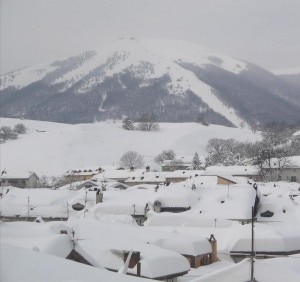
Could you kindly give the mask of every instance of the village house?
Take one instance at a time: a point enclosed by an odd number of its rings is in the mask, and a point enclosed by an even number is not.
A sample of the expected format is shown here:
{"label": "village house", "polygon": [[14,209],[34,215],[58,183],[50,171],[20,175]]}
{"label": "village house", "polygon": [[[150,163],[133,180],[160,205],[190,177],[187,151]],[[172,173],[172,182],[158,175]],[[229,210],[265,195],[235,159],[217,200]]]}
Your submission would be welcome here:
{"label": "village house", "polygon": [[65,181],[66,180],[69,184],[70,182],[85,181],[91,178],[95,175],[102,172],[102,168],[100,167],[86,167],[85,168],[81,168],[69,170],[64,174]]}
{"label": "village house", "polygon": [[166,183],[175,183],[184,181],[188,179],[188,178],[200,176],[202,172],[201,171],[183,170],[177,170],[175,171],[169,172],[165,172],[164,174],[166,179]]}
{"label": "village house", "polygon": [[294,166],[296,167],[284,168],[281,173],[278,177],[278,181],[296,182],[300,183],[300,166]]}
{"label": "village house", "polygon": [[127,179],[124,183],[128,185],[129,186],[145,184],[151,184],[158,185],[165,182],[166,181],[165,177],[161,176],[160,173],[156,172],[150,172],[144,173],[144,172],[141,174],[136,174]]}
{"label": "village house", "polygon": [[69,183],[73,182],[84,181],[91,179],[94,176],[100,173],[104,173],[107,171],[120,171],[124,170],[124,168],[117,166],[92,166],[90,167],[86,167],[68,170],[64,175],[65,180]]}
{"label": "village house", "polygon": [[[278,181],[296,182],[300,183],[300,156],[294,156],[286,158],[287,165],[282,168],[278,175]],[[276,169],[276,165],[278,167],[276,160],[274,160],[274,167],[271,169]]]}
{"label": "village house", "polygon": [[258,166],[251,166],[253,165],[245,166],[239,166],[235,165],[237,166],[215,166],[207,167],[203,175],[212,175],[225,176],[242,177],[250,179],[256,182],[260,182],[263,181],[263,177]]}
{"label": "village house", "polygon": [[34,172],[22,173],[18,173],[14,174],[3,171],[0,178],[0,186],[4,187],[8,186],[12,186],[20,188],[37,188],[39,183],[39,178]]}
{"label": "village house", "polygon": [[180,159],[178,160],[167,160],[163,162],[162,167],[162,171],[166,171],[170,172],[178,170],[186,170],[191,168],[192,167],[192,163],[191,162],[187,162]]}

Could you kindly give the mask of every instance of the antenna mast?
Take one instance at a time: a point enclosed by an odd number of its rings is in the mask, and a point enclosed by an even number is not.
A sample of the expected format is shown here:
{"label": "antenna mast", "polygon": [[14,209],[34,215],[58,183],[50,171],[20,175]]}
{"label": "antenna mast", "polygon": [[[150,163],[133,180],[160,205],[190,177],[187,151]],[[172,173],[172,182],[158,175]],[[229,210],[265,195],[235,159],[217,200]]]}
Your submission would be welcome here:
{"label": "antenna mast", "polygon": [[250,282],[254,282],[258,281],[254,278],[254,267],[255,259],[254,242],[254,223],[255,219],[254,214],[254,208],[252,205],[252,211],[251,228],[251,275]]}

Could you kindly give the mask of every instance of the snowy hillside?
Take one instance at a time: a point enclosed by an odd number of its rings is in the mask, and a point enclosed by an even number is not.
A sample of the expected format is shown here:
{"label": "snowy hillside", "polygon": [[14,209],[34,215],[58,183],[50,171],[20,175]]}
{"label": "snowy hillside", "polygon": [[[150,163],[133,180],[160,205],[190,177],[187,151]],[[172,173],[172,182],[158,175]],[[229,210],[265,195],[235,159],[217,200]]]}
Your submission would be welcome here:
{"label": "snowy hillside", "polygon": [[1,118],[2,127],[3,125],[13,126],[18,123],[23,123],[28,129],[28,133],[19,136],[19,139],[10,141],[1,145],[1,170],[5,169],[12,172],[19,171],[30,170],[34,171],[40,175],[60,175],[72,168],[95,165],[107,165],[118,164],[119,159],[126,151],[131,150],[136,151],[144,156],[146,163],[152,165],[153,158],[163,150],[168,149],[173,149],[178,156],[183,156],[192,157],[196,151],[203,156],[205,153],[205,147],[209,139],[214,138],[234,138],[241,141],[252,140],[257,140],[260,138],[258,134],[253,134],[250,130],[224,127],[215,125],[205,126],[195,123],[170,124],[164,123],[160,125],[160,130],[156,132],[128,131],[121,128],[122,123],[109,121],[100,123],[73,125],[14,119],[9,119]]}
{"label": "snowy hillside", "polygon": [[287,69],[278,69],[272,70],[273,73],[277,75],[295,75],[300,74],[300,68],[291,68]]}
{"label": "snowy hillside", "polygon": [[[120,119],[126,115],[135,120],[143,113],[154,113],[160,121],[195,121],[201,112],[210,123],[239,127],[244,123],[252,124],[277,120],[293,121],[298,114],[300,105],[297,101],[297,90],[281,83],[275,75],[258,67],[218,53],[200,45],[189,42],[156,39],[142,40],[132,39],[124,39],[102,46],[98,49],[43,65],[26,68],[3,75],[0,79],[2,102],[1,115],[8,117],[24,117],[32,119],[72,123],[92,122],[96,120],[104,120],[113,118]],[[288,113],[282,110],[289,107]],[[271,104],[273,110],[268,109]]]}
{"label": "snowy hillside", "polygon": [[[176,64],[181,61],[197,64],[199,66],[204,66],[207,64],[214,64],[226,70],[237,74],[246,68],[246,63],[220,54],[214,51],[200,45],[184,41],[152,40],[121,39],[121,40],[102,46],[100,50],[90,52],[74,57],[63,59],[47,65],[42,65],[23,69],[12,72],[2,76],[1,81],[1,90],[10,87],[22,88],[45,77],[55,71],[59,70],[63,73],[57,78],[51,79],[51,84],[66,83],[69,88],[97,67],[106,64],[104,69],[106,72],[101,75],[96,79],[95,73],[78,91],[85,92],[96,85],[106,76],[111,76],[115,73],[123,71],[129,67],[135,67],[145,60],[154,67],[151,72],[143,73],[144,72],[137,73],[148,78],[157,78],[170,71],[173,85],[177,84],[179,87],[181,83],[175,83],[181,74],[180,68],[176,68]],[[61,70],[72,61],[72,70]],[[106,60],[112,56],[116,60]],[[170,64],[173,69],[167,69]]]}

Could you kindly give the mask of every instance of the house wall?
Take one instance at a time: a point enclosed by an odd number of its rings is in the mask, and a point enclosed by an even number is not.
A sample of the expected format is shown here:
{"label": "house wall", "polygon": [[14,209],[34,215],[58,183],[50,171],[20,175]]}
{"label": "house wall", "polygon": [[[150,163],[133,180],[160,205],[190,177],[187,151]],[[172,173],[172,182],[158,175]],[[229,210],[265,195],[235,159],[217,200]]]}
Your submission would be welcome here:
{"label": "house wall", "polygon": [[26,180],[26,187],[29,188],[34,188],[38,187],[39,182],[39,178],[34,174],[33,174],[28,178],[30,179]]}
{"label": "house wall", "polygon": [[20,188],[36,188],[38,185],[39,180],[37,176],[34,174],[33,174],[27,179],[17,179],[19,178],[13,179],[2,179],[1,182],[1,186],[5,187],[8,186],[12,186]]}
{"label": "house wall", "polygon": [[136,181],[132,182],[126,181],[126,185],[131,186],[137,185],[150,184],[156,185],[161,183],[162,182],[148,181]]}
{"label": "house wall", "polygon": [[26,185],[29,185],[26,183],[26,179],[2,179],[1,182],[1,186],[5,187],[8,186],[12,186],[20,188],[26,188]]}
{"label": "house wall", "polygon": [[244,175],[238,174],[234,174],[231,176],[238,177],[243,177],[248,178],[256,182],[263,182],[263,176],[261,175]]}
{"label": "house wall", "polygon": [[183,165],[176,165],[172,166],[162,166],[162,171],[167,172],[172,172],[178,170],[185,170],[189,168],[189,166]]}
{"label": "house wall", "polygon": [[187,178],[188,177],[177,178],[179,177],[174,178],[170,177],[167,177],[166,180],[166,182],[174,183],[179,182],[185,181]]}
{"label": "house wall", "polygon": [[184,255],[184,256],[188,261],[190,265],[191,268],[197,268],[201,266],[208,265],[212,263],[211,258],[211,254],[209,253],[205,254],[199,255],[198,256]]}
{"label": "house wall", "polygon": [[65,176],[66,181],[69,182],[85,181],[92,178],[95,174],[90,174],[92,175],[69,175]]}
{"label": "house wall", "polygon": [[283,169],[283,170],[280,176],[281,176],[281,180],[279,177],[279,180],[290,182],[296,182],[300,183],[300,168],[285,168],[287,169]]}
{"label": "house wall", "polygon": [[231,185],[235,184],[235,183],[229,180],[219,177],[218,178],[217,184],[222,185]]}

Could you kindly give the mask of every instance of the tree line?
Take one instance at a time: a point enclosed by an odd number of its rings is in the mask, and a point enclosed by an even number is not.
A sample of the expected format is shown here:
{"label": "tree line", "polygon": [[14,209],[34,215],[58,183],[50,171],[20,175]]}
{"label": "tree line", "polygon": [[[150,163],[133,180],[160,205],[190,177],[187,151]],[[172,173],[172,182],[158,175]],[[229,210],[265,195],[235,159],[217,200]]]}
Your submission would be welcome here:
{"label": "tree line", "polygon": [[150,131],[159,130],[159,124],[158,124],[156,116],[154,114],[150,114],[144,113],[146,114],[142,114],[136,121],[134,121],[129,118],[128,117],[123,120],[123,126],[122,124],[123,129],[127,130],[131,130]]}
{"label": "tree line", "polygon": [[17,124],[13,127],[15,128],[12,128],[8,126],[4,126],[0,127],[0,143],[4,143],[9,140],[12,140],[17,139],[19,134],[25,134],[27,130],[25,126],[22,124]]}
{"label": "tree line", "polygon": [[300,135],[294,135],[297,129],[296,127],[290,126],[280,123],[273,123],[264,127],[264,131],[262,133],[262,140],[253,143],[249,142],[240,142],[233,139],[224,139],[214,138],[209,140],[206,149],[207,155],[206,162],[206,166],[219,165],[223,165],[227,166],[232,165],[242,165],[246,163],[258,166],[262,175],[264,176],[267,181],[273,181],[278,179],[278,177],[284,168],[294,165],[289,161],[289,157],[293,156],[300,155]]}

